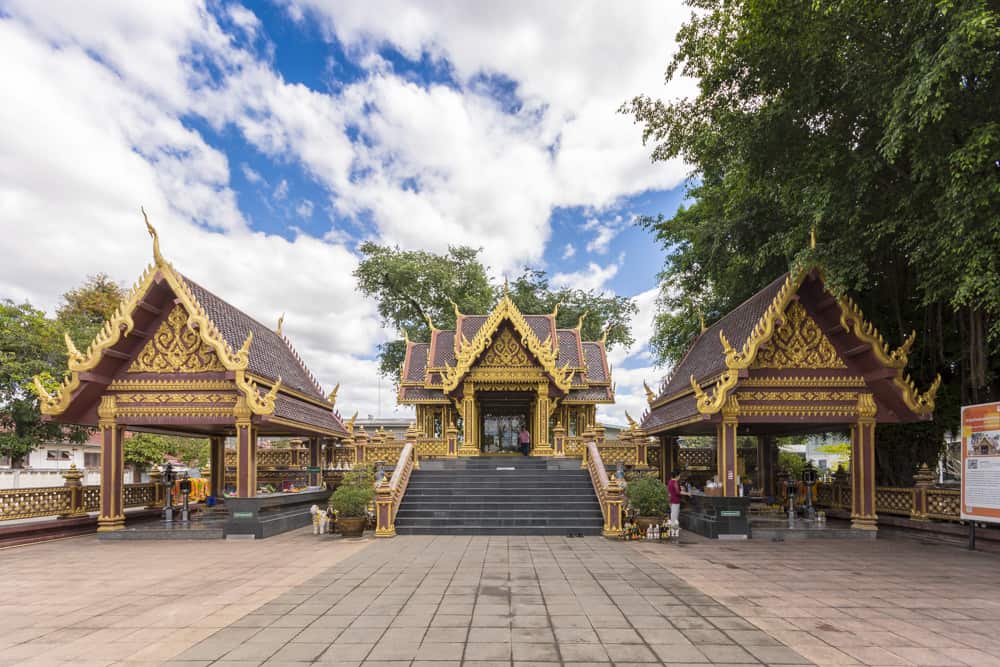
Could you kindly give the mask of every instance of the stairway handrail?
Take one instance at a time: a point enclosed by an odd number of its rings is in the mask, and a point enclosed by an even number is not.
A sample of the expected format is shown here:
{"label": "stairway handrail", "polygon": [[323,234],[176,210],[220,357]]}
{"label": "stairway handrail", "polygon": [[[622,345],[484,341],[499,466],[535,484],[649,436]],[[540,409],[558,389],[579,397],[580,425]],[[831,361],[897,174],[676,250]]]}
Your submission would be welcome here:
{"label": "stairway handrail", "polygon": [[617,478],[610,480],[596,441],[589,441],[586,445],[587,454],[585,463],[601,507],[604,523],[602,534],[607,537],[615,537],[621,534],[622,530],[621,514],[623,499],[623,489]]}
{"label": "stairway handrail", "polygon": [[376,525],[375,536],[380,537],[392,537],[396,535],[395,528],[395,519],[400,504],[404,496],[413,470],[419,468],[418,452],[413,442],[407,442],[402,449],[391,477],[387,481],[385,477],[376,487]]}

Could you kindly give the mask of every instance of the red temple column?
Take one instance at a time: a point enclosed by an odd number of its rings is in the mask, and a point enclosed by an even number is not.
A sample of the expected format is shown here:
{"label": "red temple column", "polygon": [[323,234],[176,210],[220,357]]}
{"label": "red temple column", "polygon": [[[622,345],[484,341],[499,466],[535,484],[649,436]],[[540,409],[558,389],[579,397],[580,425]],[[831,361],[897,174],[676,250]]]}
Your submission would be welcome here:
{"label": "red temple column", "polygon": [[738,482],[737,469],[737,446],[738,404],[734,397],[729,397],[722,409],[722,420],[717,427],[717,473],[723,488],[723,495],[727,497],[737,497],[737,486]]}
{"label": "red temple column", "polygon": [[673,472],[680,470],[678,440],[677,436],[661,436],[661,459],[663,462],[663,474],[662,478],[665,484],[669,479]]}
{"label": "red temple column", "polygon": [[98,410],[99,428],[102,435],[101,458],[100,505],[97,530],[101,532],[115,531],[124,528],[125,521],[123,500],[124,472],[123,426],[117,422],[115,396],[103,396]]}
{"label": "red temple column", "polygon": [[252,424],[250,411],[241,396],[235,410],[236,420],[235,424],[236,428],[236,498],[249,498],[256,496],[257,480],[256,441],[256,430]]}
{"label": "red temple column", "polygon": [[760,477],[760,483],[765,497],[776,495],[775,482],[775,476],[777,447],[773,436],[758,436],[757,440],[758,444],[758,461]]}
{"label": "red temple column", "polygon": [[221,436],[214,436],[210,438],[210,466],[211,470],[210,487],[209,491],[211,495],[220,500],[224,495],[226,466],[225,463],[225,438]]}
{"label": "red temple column", "polygon": [[321,446],[322,442],[319,437],[314,437],[309,440],[309,465],[311,469],[309,473],[309,486],[319,486],[321,482],[320,462],[321,460]]}
{"label": "red temple column", "polygon": [[877,407],[871,394],[863,393],[858,398],[858,420],[851,428],[851,470],[852,506],[851,510],[852,528],[871,530],[877,530],[875,467],[875,428]]}

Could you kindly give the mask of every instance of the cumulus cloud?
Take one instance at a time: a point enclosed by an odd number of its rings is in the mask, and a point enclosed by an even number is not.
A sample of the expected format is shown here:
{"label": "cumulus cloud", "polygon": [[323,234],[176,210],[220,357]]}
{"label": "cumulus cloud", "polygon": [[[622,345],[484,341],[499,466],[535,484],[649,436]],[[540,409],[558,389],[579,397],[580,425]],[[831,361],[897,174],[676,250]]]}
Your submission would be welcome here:
{"label": "cumulus cloud", "polygon": [[569,259],[576,255],[576,251],[575,246],[571,243],[567,243],[564,248],[562,255],[563,260]]}
{"label": "cumulus cloud", "polygon": [[[134,279],[148,260],[147,240],[136,211],[143,203],[160,229],[164,250],[179,269],[265,322],[286,311],[286,331],[325,386],[342,382],[341,405],[378,411],[373,346],[386,339],[373,306],[354,291],[352,247],[359,235],[404,247],[443,251],[450,242],[483,247],[495,271],[516,270],[539,259],[551,236],[550,215],[555,207],[582,206],[599,213],[630,193],[675,187],[686,175],[681,163],[651,165],[632,121],[614,113],[621,100],[660,81],[681,13],[654,1],[626,12],[597,3],[479,5],[472,3],[324,3],[317,0],[290,0],[284,4],[293,20],[316,20],[366,70],[366,77],[322,91],[287,81],[273,65],[267,45],[261,55],[245,43],[266,40],[266,28],[251,11],[235,3],[80,4],[5,0],[0,15],[0,79],[6,95],[0,114],[0,217],[5,240],[0,276],[2,295],[52,308],[56,295],[101,270],[124,282]],[[245,163],[234,164],[186,120],[197,117],[218,131],[234,129],[266,159],[299,165],[326,193],[335,218],[353,220],[357,230],[332,225],[319,239],[300,233],[291,240],[255,230],[240,209],[230,176],[235,165],[250,184],[267,187],[279,201],[289,197],[289,184],[282,179],[273,190],[262,175]],[[412,59],[429,57],[453,70],[459,85],[423,85],[397,74],[376,48],[387,43]],[[555,275],[552,282],[602,290],[622,266],[620,262]],[[602,223],[587,244],[588,253],[605,254],[614,237],[612,224]],[[495,75],[514,81],[515,106],[482,81]],[[303,199],[293,210],[304,219],[313,214],[314,201]],[[577,251],[571,243],[563,251],[567,259]]]}

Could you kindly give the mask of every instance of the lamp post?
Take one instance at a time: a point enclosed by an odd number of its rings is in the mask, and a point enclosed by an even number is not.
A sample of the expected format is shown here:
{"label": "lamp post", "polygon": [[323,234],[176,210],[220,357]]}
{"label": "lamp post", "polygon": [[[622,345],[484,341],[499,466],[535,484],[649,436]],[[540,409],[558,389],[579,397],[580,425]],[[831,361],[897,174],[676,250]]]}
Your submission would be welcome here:
{"label": "lamp post", "polygon": [[165,487],[165,496],[164,517],[165,523],[173,523],[172,491],[172,486],[176,478],[176,474],[171,463],[167,462],[163,469],[162,480]]}
{"label": "lamp post", "polygon": [[812,489],[815,485],[817,481],[817,473],[811,462],[808,461],[802,473],[802,480],[806,488],[806,513],[808,519],[815,519],[815,509],[812,503]]}
{"label": "lamp post", "polygon": [[180,483],[180,491],[182,495],[182,506],[181,519],[182,523],[188,523],[190,518],[189,511],[189,500],[192,484],[190,478],[186,472]]}

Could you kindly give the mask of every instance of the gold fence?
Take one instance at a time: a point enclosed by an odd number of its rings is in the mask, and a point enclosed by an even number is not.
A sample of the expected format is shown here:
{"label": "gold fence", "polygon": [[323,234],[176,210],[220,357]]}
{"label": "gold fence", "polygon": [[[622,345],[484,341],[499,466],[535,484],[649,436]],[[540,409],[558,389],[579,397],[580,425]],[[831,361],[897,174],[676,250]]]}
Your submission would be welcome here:
{"label": "gold fence", "polygon": [[[46,487],[0,490],[0,521],[9,520],[47,517],[61,515],[80,515],[100,509],[100,486],[94,485],[74,488],[66,487]],[[137,507],[150,506],[154,503],[156,491],[154,483],[125,484],[124,491],[124,507]],[[78,488],[81,492],[77,497],[73,494]],[[74,507],[74,502],[79,502],[80,507]]]}
{"label": "gold fence", "polygon": [[[305,448],[288,448],[284,449],[257,449],[257,465],[261,467],[303,467],[309,465],[309,450]],[[226,450],[225,455],[226,466],[235,468],[237,464],[236,450]]]}
{"label": "gold fence", "polygon": [[[876,487],[876,514],[904,516],[916,519],[934,519],[955,521],[960,519],[960,490],[923,487]],[[850,511],[852,503],[852,490],[848,483],[818,483],[815,492],[817,506]]]}
{"label": "gold fence", "polygon": [[384,478],[375,485],[376,497],[376,537],[394,537],[396,533],[394,525],[395,517],[406,490],[411,475],[414,469],[419,468],[419,456],[414,443],[406,443],[401,449],[399,455],[396,460],[391,478]]}
{"label": "gold fence", "polygon": [[620,536],[622,529],[622,512],[624,505],[624,489],[617,478],[609,478],[606,468],[607,464],[603,459],[601,448],[594,442],[588,442],[584,449],[583,464],[587,469],[602,510],[603,520],[602,534],[607,537]]}

